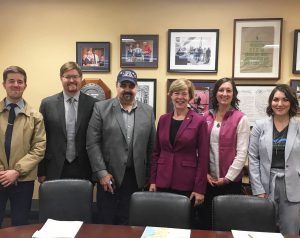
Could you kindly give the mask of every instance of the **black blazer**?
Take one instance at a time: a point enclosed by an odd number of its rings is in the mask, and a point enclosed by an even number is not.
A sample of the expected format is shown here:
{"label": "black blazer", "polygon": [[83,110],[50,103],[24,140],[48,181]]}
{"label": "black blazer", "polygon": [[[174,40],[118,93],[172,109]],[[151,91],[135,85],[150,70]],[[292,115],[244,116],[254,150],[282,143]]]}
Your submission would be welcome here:
{"label": "black blazer", "polygon": [[[38,176],[46,176],[46,180],[59,179],[61,176],[66,156],[67,136],[65,118],[64,98],[62,91],[61,93],[48,97],[42,100],[40,110],[44,118],[47,141],[46,150],[44,159],[40,162],[38,170]],[[78,174],[78,178],[91,180],[92,174],[91,168],[86,149],[86,134],[90,118],[92,114],[94,103],[98,100],[80,92],[79,99],[75,141],[76,142],[78,166],[80,166],[80,174]]]}

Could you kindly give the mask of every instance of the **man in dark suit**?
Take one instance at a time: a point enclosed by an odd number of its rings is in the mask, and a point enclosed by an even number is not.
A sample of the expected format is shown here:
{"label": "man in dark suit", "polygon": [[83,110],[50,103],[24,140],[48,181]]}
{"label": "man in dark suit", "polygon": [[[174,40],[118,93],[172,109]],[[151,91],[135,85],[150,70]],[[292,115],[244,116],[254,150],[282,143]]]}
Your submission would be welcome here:
{"label": "man in dark suit", "polygon": [[155,122],[153,110],[149,105],[136,101],[135,98],[137,90],[137,76],[135,72],[131,70],[122,70],[118,76],[116,85],[117,93],[117,97],[112,99],[95,103],[94,111],[89,124],[87,135],[87,149],[91,163],[92,169],[97,178],[97,199],[99,222],[107,224],[128,224],[129,204],[130,197],[132,193],[143,188],[149,175],[149,164],[155,137]]}
{"label": "man in dark suit", "polygon": [[82,80],[82,72],[79,66],[74,62],[67,62],[60,68],[60,78],[63,87],[63,91],[55,95],[43,99],[40,107],[40,111],[43,115],[45,123],[47,142],[45,157],[43,161],[39,165],[38,174],[40,183],[47,180],[66,178],[74,178],[91,180],[92,173],[86,149],[86,133],[89,121],[92,114],[94,104],[97,100],[80,92]]}

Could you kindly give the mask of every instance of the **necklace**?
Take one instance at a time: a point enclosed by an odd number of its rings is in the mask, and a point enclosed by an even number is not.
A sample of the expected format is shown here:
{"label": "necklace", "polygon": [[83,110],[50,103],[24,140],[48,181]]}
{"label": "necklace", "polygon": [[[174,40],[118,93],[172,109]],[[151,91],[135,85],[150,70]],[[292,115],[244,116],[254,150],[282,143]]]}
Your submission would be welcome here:
{"label": "necklace", "polygon": [[218,121],[216,127],[219,128],[220,128],[220,123]]}

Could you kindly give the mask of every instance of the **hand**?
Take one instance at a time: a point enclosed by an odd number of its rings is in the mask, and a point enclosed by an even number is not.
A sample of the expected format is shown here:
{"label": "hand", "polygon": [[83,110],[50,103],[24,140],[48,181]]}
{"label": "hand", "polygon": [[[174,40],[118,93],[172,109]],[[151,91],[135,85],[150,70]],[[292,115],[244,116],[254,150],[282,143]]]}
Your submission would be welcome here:
{"label": "hand", "polygon": [[207,174],[207,180],[209,184],[213,187],[215,186],[214,183],[216,180],[216,179],[209,174]]}
{"label": "hand", "polygon": [[265,193],[256,195],[257,197],[264,198],[268,198],[268,195]]}
{"label": "hand", "polygon": [[107,175],[103,177],[100,179],[100,183],[104,190],[105,191],[107,191],[113,194],[114,192],[112,185],[112,182],[114,182],[113,176],[111,174],[107,174]]}
{"label": "hand", "polygon": [[195,201],[194,206],[197,206],[203,203],[204,201],[204,196],[205,195],[201,194],[195,192],[192,192],[190,196],[190,200],[193,200],[191,199],[195,198]]}
{"label": "hand", "polygon": [[217,178],[219,179],[215,179],[213,182],[212,180],[213,186],[223,186],[228,183],[226,182],[225,178]]}
{"label": "hand", "polygon": [[156,184],[150,184],[149,191],[152,192],[156,192],[157,191]]}
{"label": "hand", "polygon": [[3,187],[7,187],[11,185],[16,182],[19,176],[19,172],[15,170],[7,170],[3,171],[0,171],[0,182]]}
{"label": "hand", "polygon": [[39,176],[38,178],[38,182],[41,183],[42,183],[46,180],[46,176]]}

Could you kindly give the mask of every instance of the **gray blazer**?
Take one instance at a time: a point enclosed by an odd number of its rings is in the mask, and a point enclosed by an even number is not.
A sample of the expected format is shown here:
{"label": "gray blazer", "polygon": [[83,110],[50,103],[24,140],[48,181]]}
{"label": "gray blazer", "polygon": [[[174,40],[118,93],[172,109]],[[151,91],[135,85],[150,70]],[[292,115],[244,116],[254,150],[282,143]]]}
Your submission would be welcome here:
{"label": "gray blazer", "polygon": [[[93,173],[98,173],[98,179],[107,173],[111,173],[118,187],[121,184],[125,173],[127,160],[128,148],[126,140],[126,130],[118,98],[111,99],[95,103],[93,114],[89,123],[87,134],[87,149]],[[155,137],[155,121],[152,107],[143,103],[137,102],[137,107],[135,110],[135,116],[133,142],[133,156],[134,166],[138,187],[141,188],[145,185],[147,176],[149,176],[150,160]]]}
{"label": "gray blazer", "polygon": [[[270,173],[272,157],[273,139],[273,118],[271,117],[266,119],[258,120],[254,126],[251,133],[249,148],[249,168],[252,191],[254,195],[265,193],[270,195]],[[300,123],[297,119],[291,118],[289,123],[288,132],[285,150],[285,178],[287,198],[291,202],[300,202],[300,131],[299,127]]]}

